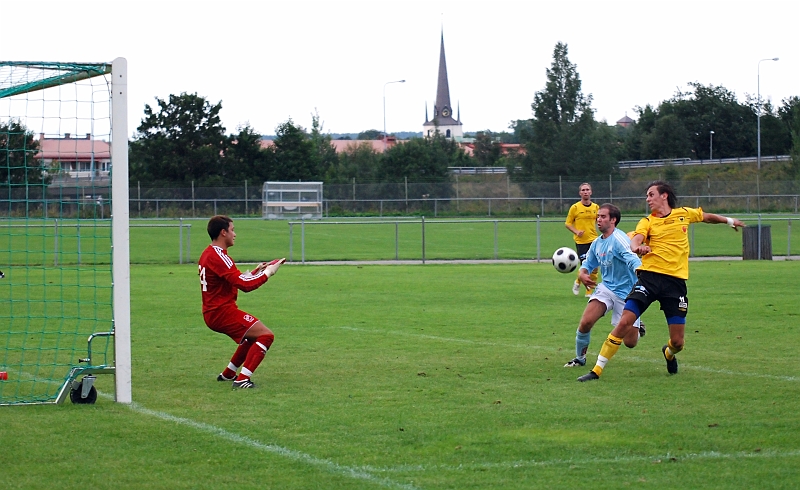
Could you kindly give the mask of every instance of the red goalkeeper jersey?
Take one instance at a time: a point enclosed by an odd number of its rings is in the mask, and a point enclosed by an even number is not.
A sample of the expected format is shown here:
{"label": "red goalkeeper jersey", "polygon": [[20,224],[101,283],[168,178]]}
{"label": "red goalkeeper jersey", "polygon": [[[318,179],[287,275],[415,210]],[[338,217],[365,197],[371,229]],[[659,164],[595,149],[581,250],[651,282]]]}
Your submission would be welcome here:
{"label": "red goalkeeper jersey", "polygon": [[220,308],[235,307],[239,290],[246,292],[254,290],[266,283],[268,279],[264,271],[255,274],[243,273],[238,269],[234,262],[221,247],[209,245],[202,254],[199,260],[199,275],[202,294],[203,314],[212,313]]}

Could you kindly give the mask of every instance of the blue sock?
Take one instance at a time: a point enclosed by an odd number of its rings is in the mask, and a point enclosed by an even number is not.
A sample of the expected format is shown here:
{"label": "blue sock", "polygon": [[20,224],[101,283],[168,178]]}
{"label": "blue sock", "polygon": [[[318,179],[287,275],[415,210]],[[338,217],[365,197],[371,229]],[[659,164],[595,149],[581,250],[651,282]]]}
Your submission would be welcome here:
{"label": "blue sock", "polygon": [[583,333],[578,330],[576,333],[576,354],[578,358],[584,359],[590,343],[591,332]]}

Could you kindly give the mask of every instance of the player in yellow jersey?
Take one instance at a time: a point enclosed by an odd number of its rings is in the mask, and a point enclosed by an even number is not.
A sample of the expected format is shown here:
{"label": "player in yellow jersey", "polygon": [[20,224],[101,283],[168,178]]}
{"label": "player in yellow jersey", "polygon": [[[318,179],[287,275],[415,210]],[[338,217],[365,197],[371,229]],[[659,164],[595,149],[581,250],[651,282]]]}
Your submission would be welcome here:
{"label": "player in yellow jersey", "polygon": [[[576,244],[576,251],[582,263],[584,260],[592,242],[598,237],[596,226],[597,214],[599,209],[599,205],[592,202],[591,198],[592,194],[591,184],[583,183],[579,186],[579,193],[581,200],[570,207],[565,223],[566,228],[570,230],[573,234],[573,238]],[[573,285],[572,290],[573,294],[579,295],[581,283],[579,279],[580,271],[578,267],[578,274]],[[598,279],[597,268],[590,275],[591,280],[596,283]],[[587,287],[585,296],[589,298],[594,290]]]}
{"label": "player in yellow jersey", "polygon": [[637,224],[631,244],[631,250],[642,256],[642,265],[637,270],[638,280],[627,297],[622,317],[605,341],[599,353],[596,366],[588,373],[578,378],[581,382],[599,379],[607,362],[614,356],[622,343],[632,349],[638,342],[638,331],[632,324],[653,302],[658,301],[667,321],[669,332],[669,342],[661,348],[666,361],[668,374],[678,373],[678,363],[675,355],[683,349],[686,318],[689,304],[686,285],[689,274],[688,263],[689,249],[688,230],[690,223],[701,222],[716,224],[726,223],[737,231],[746,225],[740,220],[715,214],[703,212],[702,208],[677,207],[677,199],[673,188],[665,181],[655,181],[647,185],[646,200],[652,212]]}

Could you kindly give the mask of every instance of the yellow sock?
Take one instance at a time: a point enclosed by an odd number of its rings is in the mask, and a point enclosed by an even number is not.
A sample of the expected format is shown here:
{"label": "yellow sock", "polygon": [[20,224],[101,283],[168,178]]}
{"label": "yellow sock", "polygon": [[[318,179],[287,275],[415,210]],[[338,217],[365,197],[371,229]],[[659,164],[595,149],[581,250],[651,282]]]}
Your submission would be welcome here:
{"label": "yellow sock", "polygon": [[602,346],[595,367],[591,370],[600,377],[607,362],[615,355],[623,341],[623,339],[609,334]]}
{"label": "yellow sock", "polygon": [[672,340],[668,340],[667,348],[665,353],[668,360],[670,360],[674,359],[675,355],[676,354],[682,350],[683,350],[683,346],[679,349],[675,347],[671,341]]}

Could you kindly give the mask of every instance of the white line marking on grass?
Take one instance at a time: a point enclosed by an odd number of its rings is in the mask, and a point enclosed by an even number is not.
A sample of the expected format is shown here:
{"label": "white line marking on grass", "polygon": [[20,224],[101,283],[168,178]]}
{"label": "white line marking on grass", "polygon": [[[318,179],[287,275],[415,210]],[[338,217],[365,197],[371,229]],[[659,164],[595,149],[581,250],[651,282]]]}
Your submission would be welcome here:
{"label": "white line marking on grass", "polygon": [[[548,350],[555,351],[550,347],[546,347],[528,344],[517,344],[444,337],[425,334],[420,334],[409,332],[369,329],[346,326],[337,326],[336,328],[347,330],[377,334],[388,334],[421,338],[446,342],[462,343],[478,345],[505,347],[527,349]],[[793,382],[800,381],[800,377],[794,376],[762,374],[710,368],[691,364],[681,363],[681,368],[719,374],[735,376],[742,376]],[[634,356],[623,355],[617,359],[640,362],[655,363],[663,363],[663,358],[653,359]]]}
{"label": "white line marking on grass", "polygon": [[[135,412],[155,417],[162,420],[186,426],[214,435],[231,442],[252,447],[259,450],[281,456],[313,466],[322,467],[330,472],[377,484],[384,487],[411,490],[417,490],[413,485],[396,482],[389,479],[377,477],[361,469],[341,465],[329,460],[317,458],[308,454],[272,444],[265,444],[258,441],[226,430],[212,425],[146,408],[133,401],[128,407]],[[99,394],[105,398],[113,400],[113,396],[103,393]]]}
{"label": "white line marking on grass", "polygon": [[758,452],[748,452],[722,453],[715,451],[708,451],[676,455],[671,454],[651,456],[628,456],[609,458],[562,459],[546,460],[523,460],[492,463],[470,463],[454,465],[404,465],[393,467],[380,467],[363,466],[361,470],[375,473],[403,473],[412,472],[477,470],[494,469],[507,469],[567,465],[584,465],[595,466],[599,464],[629,463],[644,462],[656,463],[676,461],[697,460],[763,458],[773,458],[796,457],[800,456],[800,450],[781,451],[767,450],[762,450]]}

